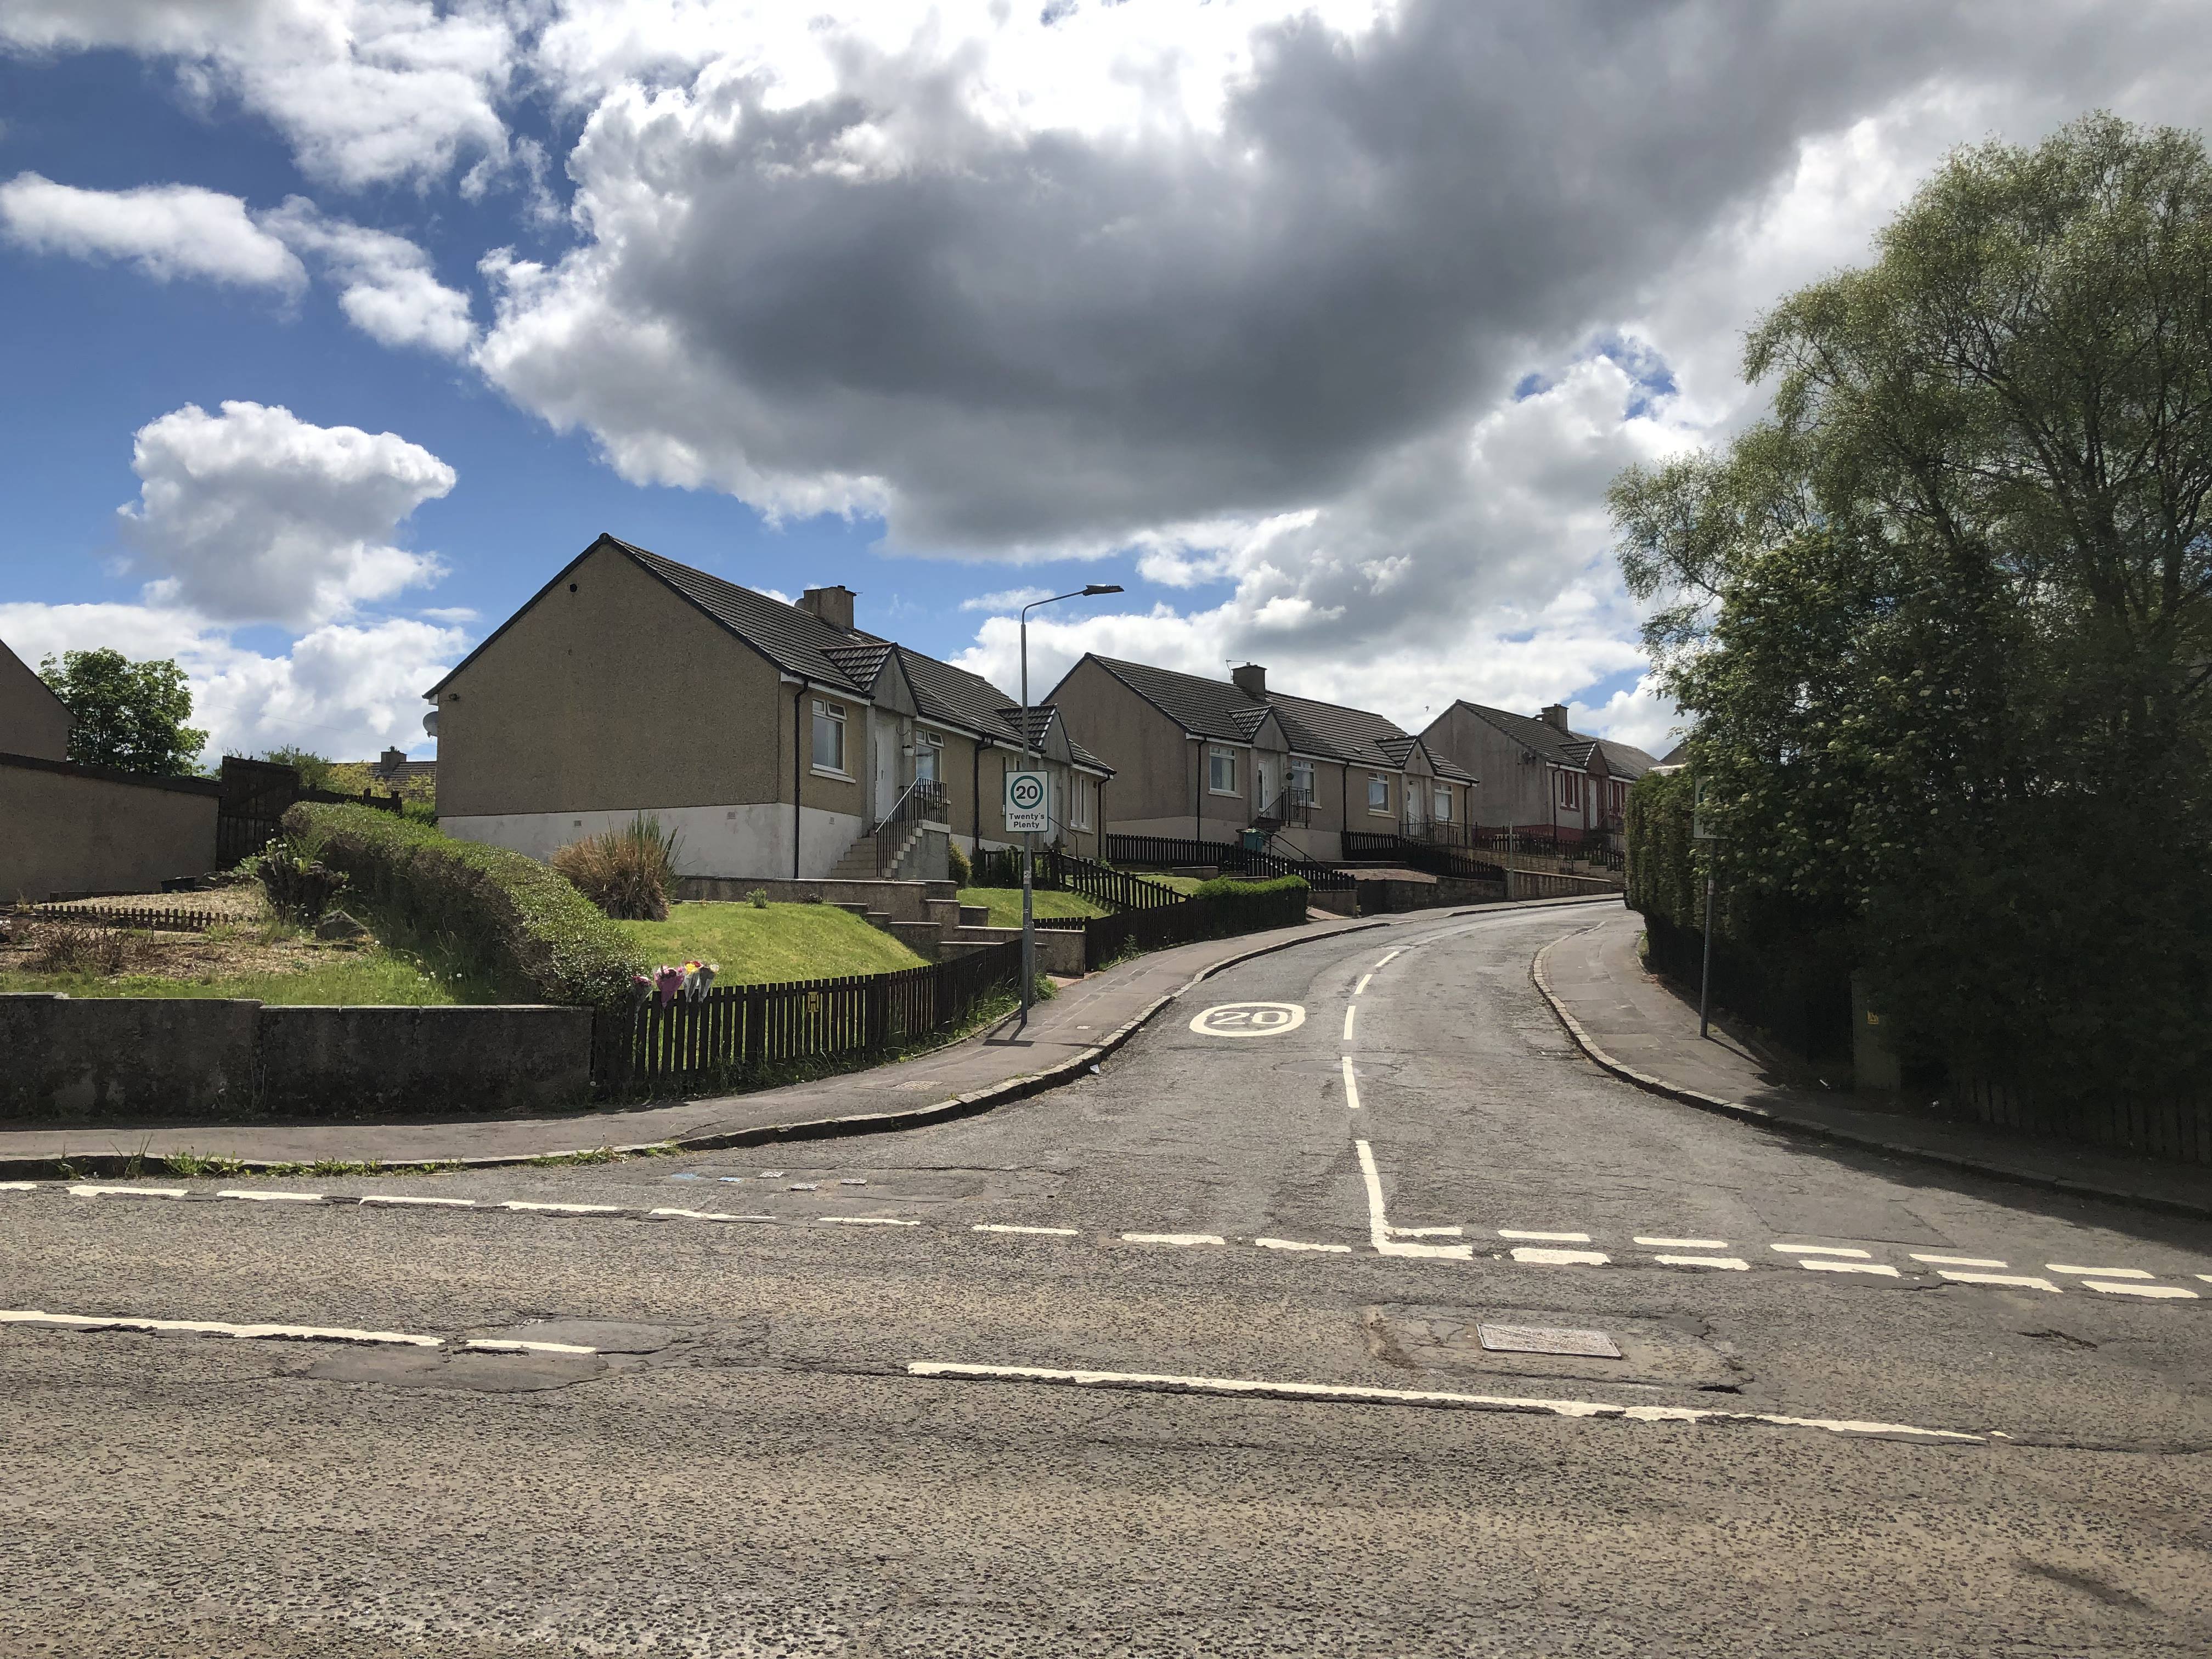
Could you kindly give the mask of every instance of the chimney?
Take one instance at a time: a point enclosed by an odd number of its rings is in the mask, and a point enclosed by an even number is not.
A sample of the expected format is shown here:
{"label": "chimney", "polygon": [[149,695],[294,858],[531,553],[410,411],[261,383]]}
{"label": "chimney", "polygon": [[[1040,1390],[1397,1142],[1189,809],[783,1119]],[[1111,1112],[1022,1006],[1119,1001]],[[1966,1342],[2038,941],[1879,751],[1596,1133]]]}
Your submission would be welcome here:
{"label": "chimney", "polygon": [[1555,703],[1544,707],[1540,713],[1540,718],[1563,733],[1569,733],[1568,708],[1564,703]]}
{"label": "chimney", "polygon": [[830,626],[848,633],[853,631],[855,593],[841,585],[805,589],[798,602],[798,608],[816,616]]}
{"label": "chimney", "polygon": [[1249,663],[1232,671],[1232,683],[1249,696],[1258,701],[1266,701],[1266,671],[1263,666]]}
{"label": "chimney", "polygon": [[405,752],[395,748],[387,748],[381,756],[379,769],[387,774],[396,775],[408,760]]}

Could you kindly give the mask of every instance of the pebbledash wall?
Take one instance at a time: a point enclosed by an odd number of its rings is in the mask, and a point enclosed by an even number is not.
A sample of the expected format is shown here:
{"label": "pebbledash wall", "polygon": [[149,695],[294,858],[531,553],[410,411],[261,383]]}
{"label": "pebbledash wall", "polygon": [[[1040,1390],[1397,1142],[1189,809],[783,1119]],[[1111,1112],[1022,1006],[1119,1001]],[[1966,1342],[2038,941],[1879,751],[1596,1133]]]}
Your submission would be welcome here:
{"label": "pebbledash wall", "polygon": [[50,994],[0,994],[0,1053],[10,1057],[0,1073],[0,1121],[104,1124],[158,1121],[238,1121],[278,1115],[310,1120],[539,1112],[585,1106],[590,1096],[592,1011],[562,1006],[268,1006],[248,1000],[76,998]]}

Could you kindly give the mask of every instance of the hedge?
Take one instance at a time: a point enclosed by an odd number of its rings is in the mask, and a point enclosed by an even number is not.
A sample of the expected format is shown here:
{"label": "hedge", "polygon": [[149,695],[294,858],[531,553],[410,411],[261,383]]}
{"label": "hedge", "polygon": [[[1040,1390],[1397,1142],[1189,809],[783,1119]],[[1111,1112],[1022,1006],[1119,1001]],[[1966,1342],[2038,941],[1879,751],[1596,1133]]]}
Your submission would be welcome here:
{"label": "hedge", "polygon": [[401,925],[425,935],[443,937],[499,977],[518,980],[548,1002],[595,1006],[621,1001],[629,996],[632,976],[645,966],[630,941],[568,881],[550,867],[519,852],[450,837],[433,826],[385,811],[356,805],[299,803],[288,810],[282,823],[287,837],[303,850],[350,877],[350,891]]}
{"label": "hedge", "polygon": [[1200,883],[1190,896],[1214,901],[1215,913],[1227,923],[1221,930],[1222,937],[1297,923],[1304,921],[1311,888],[1302,877],[1290,875],[1261,880],[1218,877]]}

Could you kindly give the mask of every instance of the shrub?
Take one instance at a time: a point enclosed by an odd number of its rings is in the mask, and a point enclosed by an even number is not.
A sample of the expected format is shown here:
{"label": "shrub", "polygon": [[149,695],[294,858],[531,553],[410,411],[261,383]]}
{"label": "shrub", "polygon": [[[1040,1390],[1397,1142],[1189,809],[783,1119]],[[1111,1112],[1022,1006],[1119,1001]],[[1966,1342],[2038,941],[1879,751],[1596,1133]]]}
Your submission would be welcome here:
{"label": "shrub", "polygon": [[755,888],[749,892],[748,900],[753,908],[759,909],[766,909],[769,903],[768,890],[764,888]]}
{"label": "shrub", "polygon": [[247,863],[262,886],[273,912],[286,921],[309,926],[320,920],[348,884],[347,876],[319,861],[303,856],[295,849],[279,842]]}
{"label": "shrub", "polygon": [[118,930],[67,922],[46,926],[41,930],[40,948],[33,959],[33,966],[46,973],[113,975],[124,971],[137,953],[131,936]]}
{"label": "shrub", "polygon": [[398,815],[362,806],[298,803],[286,812],[284,831],[299,849],[349,876],[352,890],[386,922],[448,946],[459,958],[550,1001],[592,1006],[627,1001],[632,975],[644,965],[629,942],[569,881],[544,864],[512,850],[458,840]]}
{"label": "shrub", "polygon": [[608,916],[616,920],[663,921],[667,917],[670,892],[674,884],[678,837],[673,830],[664,832],[656,816],[639,815],[624,829],[607,830],[560,848],[552,856],[550,865]]}
{"label": "shrub", "polygon": [[1297,924],[1304,920],[1310,893],[1309,884],[1301,877],[1290,875],[1258,881],[1219,877],[1200,883],[1191,896],[1210,901],[1222,921],[1221,934],[1227,935]]}
{"label": "shrub", "polygon": [[949,845],[947,857],[949,878],[960,887],[973,885],[973,871],[969,859],[957,845]]}

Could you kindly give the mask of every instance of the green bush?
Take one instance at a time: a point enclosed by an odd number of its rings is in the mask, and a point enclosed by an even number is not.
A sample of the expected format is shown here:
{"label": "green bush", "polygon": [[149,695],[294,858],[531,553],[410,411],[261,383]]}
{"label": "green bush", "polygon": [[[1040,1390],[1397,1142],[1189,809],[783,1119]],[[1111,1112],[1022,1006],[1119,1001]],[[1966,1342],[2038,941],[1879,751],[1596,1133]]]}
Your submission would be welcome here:
{"label": "green bush", "polygon": [[632,977],[644,964],[629,941],[574,886],[550,867],[515,851],[459,840],[398,815],[364,806],[300,803],[287,811],[283,827],[296,850],[349,877],[349,889],[384,919],[423,939],[448,942],[465,958],[549,1001],[596,1006],[628,999]]}
{"label": "green bush", "polygon": [[965,887],[973,884],[972,870],[969,859],[957,845],[949,845],[948,849],[948,876],[957,886]]}
{"label": "green bush", "polygon": [[309,927],[320,921],[348,885],[348,876],[278,842],[246,862],[262,887],[273,913],[289,921]]}
{"label": "green bush", "polygon": [[1307,881],[1292,875],[1257,881],[1219,877],[1199,884],[1190,897],[1211,902],[1222,924],[1222,936],[1296,925],[1304,921],[1311,891]]}

